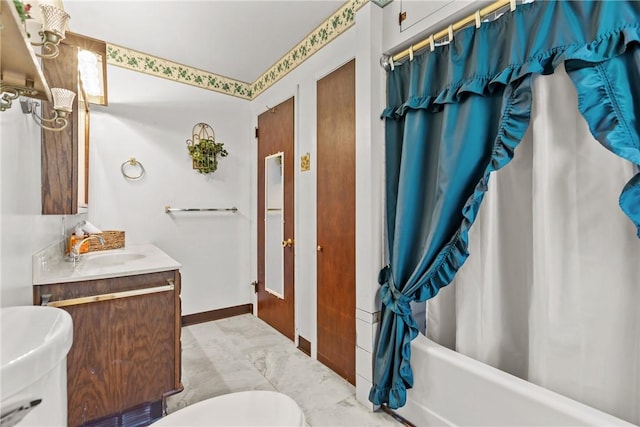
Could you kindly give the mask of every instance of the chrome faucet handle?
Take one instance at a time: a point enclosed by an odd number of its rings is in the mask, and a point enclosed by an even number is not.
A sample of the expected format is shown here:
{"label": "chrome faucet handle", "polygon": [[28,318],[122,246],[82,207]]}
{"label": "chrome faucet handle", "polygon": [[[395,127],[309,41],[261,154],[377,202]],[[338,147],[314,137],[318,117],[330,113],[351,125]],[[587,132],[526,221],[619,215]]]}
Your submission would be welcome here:
{"label": "chrome faucet handle", "polygon": [[75,265],[76,261],[78,261],[80,257],[79,254],[76,253],[74,248],[72,248],[72,249],[69,253],[65,255],[64,260],[68,262],[73,262]]}

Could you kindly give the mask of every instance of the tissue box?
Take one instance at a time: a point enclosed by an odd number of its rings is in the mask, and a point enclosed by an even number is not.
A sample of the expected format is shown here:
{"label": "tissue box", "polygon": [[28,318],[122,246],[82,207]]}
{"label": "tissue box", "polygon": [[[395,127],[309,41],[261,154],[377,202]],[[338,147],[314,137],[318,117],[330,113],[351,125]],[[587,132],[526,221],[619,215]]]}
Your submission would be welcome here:
{"label": "tissue box", "polygon": [[[104,240],[104,245],[100,243],[98,239],[91,239],[85,242],[80,246],[79,251],[80,254],[89,252],[123,248],[125,245],[125,231],[104,231],[101,233],[96,233],[91,235],[101,236]],[[69,241],[69,250],[78,242],[85,238],[90,236],[88,235],[81,237],[71,235]]]}

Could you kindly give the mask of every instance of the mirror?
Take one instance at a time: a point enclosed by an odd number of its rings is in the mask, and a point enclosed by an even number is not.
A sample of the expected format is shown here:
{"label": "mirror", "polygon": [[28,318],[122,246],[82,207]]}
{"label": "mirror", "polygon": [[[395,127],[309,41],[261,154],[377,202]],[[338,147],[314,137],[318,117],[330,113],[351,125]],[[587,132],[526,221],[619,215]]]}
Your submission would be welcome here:
{"label": "mirror", "polygon": [[89,103],[87,100],[86,94],[82,89],[82,84],[80,80],[78,95],[78,157],[78,212],[85,211],[88,209],[88,180],[89,158],[89,146],[90,114]]}
{"label": "mirror", "polygon": [[283,168],[284,160],[284,153],[281,152],[265,157],[265,219],[265,290],[284,300],[284,249],[283,245],[284,237],[284,172]]}
{"label": "mirror", "polygon": [[71,44],[77,48],[78,82],[78,209],[87,209],[89,201],[89,173],[89,162],[90,104],[108,105],[107,95],[106,66],[106,43],[82,35],[71,33]]}

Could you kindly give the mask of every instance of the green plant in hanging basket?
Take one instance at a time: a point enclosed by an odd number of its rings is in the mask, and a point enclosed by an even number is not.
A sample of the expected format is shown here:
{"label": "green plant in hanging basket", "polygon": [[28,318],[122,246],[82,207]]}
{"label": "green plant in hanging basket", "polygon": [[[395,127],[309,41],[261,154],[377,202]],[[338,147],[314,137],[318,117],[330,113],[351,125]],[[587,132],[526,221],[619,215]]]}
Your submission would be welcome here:
{"label": "green plant in hanging basket", "polygon": [[192,144],[187,145],[189,153],[193,160],[193,168],[198,170],[199,173],[204,174],[215,172],[217,170],[218,162],[218,157],[225,157],[229,154],[224,147],[224,143],[216,143],[214,138],[207,139],[200,139]]}

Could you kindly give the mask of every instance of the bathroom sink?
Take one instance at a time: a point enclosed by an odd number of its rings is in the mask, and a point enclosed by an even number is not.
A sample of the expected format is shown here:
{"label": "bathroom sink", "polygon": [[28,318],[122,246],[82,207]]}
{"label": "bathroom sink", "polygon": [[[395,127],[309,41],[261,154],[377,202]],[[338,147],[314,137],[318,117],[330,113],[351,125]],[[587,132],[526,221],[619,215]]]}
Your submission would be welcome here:
{"label": "bathroom sink", "polygon": [[144,254],[132,253],[116,253],[110,254],[104,253],[106,254],[99,254],[85,255],[84,260],[87,265],[98,267],[109,267],[121,265],[132,261],[139,260],[146,257]]}
{"label": "bathroom sink", "polygon": [[128,244],[122,248],[102,250],[81,254],[75,263],[62,256],[60,245],[51,245],[33,256],[32,261],[33,285],[40,285],[75,282],[143,274],[179,269],[181,265],[158,247],[152,244]]}
{"label": "bathroom sink", "polygon": [[[25,419],[27,425],[48,425],[52,422],[57,423],[66,419],[66,356],[72,344],[73,334],[72,318],[69,313],[59,308],[38,306],[0,307],[0,336],[2,343],[0,354],[0,397],[2,417],[2,425],[13,425],[28,414],[31,421]],[[65,400],[55,404],[59,400],[51,394],[60,394],[61,388],[65,388]],[[44,419],[40,419],[38,413],[42,408]],[[37,406],[39,410],[32,411]]]}

